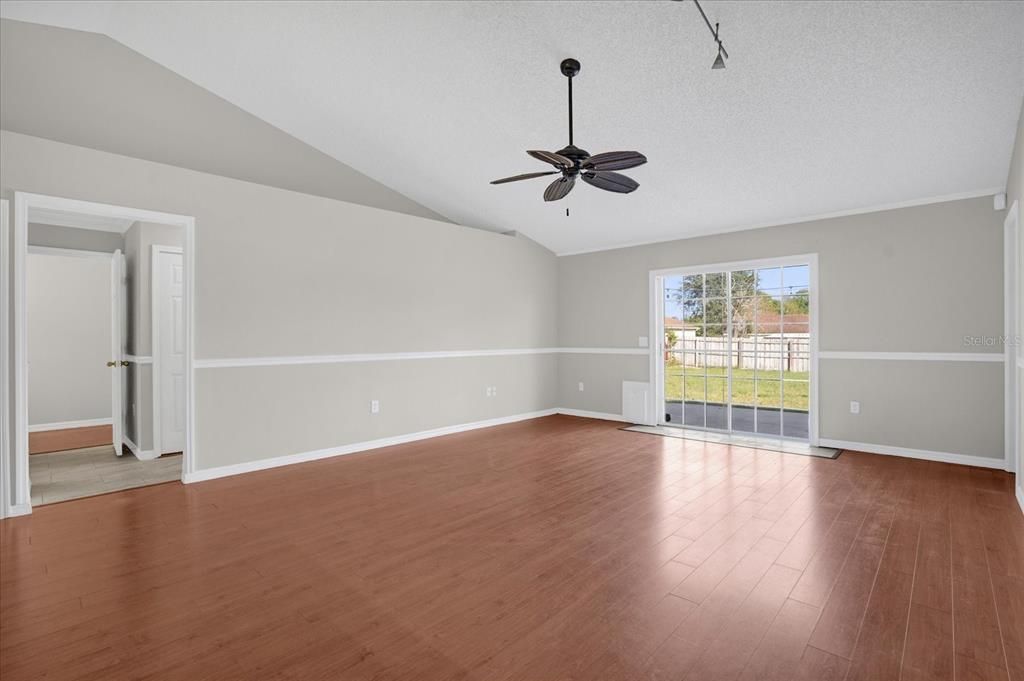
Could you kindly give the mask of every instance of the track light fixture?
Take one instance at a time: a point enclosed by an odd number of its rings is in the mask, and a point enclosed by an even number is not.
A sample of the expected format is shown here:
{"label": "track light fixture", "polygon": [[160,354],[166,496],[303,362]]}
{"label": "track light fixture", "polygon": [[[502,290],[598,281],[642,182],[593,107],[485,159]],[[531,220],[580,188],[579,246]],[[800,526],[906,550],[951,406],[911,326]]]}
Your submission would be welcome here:
{"label": "track light fixture", "polygon": [[718,52],[711,68],[715,70],[726,68],[725,59],[729,59],[729,55],[720,38],[719,25],[717,21],[713,27],[698,0],[693,0],[718,47]]}

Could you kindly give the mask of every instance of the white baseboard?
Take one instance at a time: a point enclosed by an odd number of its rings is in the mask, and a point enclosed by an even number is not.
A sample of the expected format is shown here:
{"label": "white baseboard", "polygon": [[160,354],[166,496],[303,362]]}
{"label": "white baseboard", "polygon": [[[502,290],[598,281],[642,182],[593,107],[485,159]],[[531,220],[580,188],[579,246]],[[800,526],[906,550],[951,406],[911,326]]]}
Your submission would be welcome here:
{"label": "white baseboard", "polygon": [[100,418],[98,419],[92,419],[73,421],[48,423],[32,425],[28,426],[28,432],[39,432],[105,425],[112,425],[112,418]]}
{"label": "white baseboard", "polygon": [[559,408],[555,411],[560,414],[579,417],[630,423],[631,422],[620,414],[615,414],[564,408]]}
{"label": "white baseboard", "polygon": [[417,432],[330,448],[299,453],[208,469],[202,469],[183,476],[183,482],[192,483],[300,463],[308,462],[421,440],[483,428],[511,423],[555,414],[559,410],[553,409],[525,413]]}
{"label": "white baseboard", "polygon": [[1018,504],[1021,509],[1022,513],[1024,513],[1024,487],[1018,484],[1015,488],[1016,493],[1016,497]]}
{"label": "white baseboard", "polygon": [[8,506],[6,510],[6,514],[1,517],[8,518],[31,514],[32,510],[31,504],[16,504]]}
{"label": "white baseboard", "polygon": [[819,438],[819,445],[827,447],[884,455],[896,456],[955,464],[1005,470],[1005,461],[1000,459],[952,453],[876,444],[854,442],[824,438]]}
{"label": "white baseboard", "polygon": [[[193,483],[355,453],[437,437],[557,414],[619,422],[629,422],[622,415],[565,408],[554,408],[405,434],[318,450],[303,452],[214,468],[198,470],[183,477],[184,483]],[[1003,460],[949,453],[821,438],[819,442],[820,446],[957,464],[1000,469],[1004,466]],[[1016,494],[1024,509],[1024,502],[1019,488]]]}

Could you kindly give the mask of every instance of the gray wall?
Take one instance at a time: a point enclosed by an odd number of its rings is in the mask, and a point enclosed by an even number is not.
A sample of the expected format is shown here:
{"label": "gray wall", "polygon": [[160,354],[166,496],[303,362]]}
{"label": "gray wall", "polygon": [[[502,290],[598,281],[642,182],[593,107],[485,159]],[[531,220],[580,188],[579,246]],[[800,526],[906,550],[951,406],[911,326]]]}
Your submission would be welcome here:
{"label": "gray wall", "polygon": [[[127,345],[129,354],[146,357],[152,356],[152,245],[184,247],[184,234],[180,227],[136,221],[125,233],[125,249],[127,284]],[[153,425],[153,364],[133,364],[128,367],[128,378],[129,388],[127,429],[133,442],[144,451],[152,449],[154,440]]]}
{"label": "gray wall", "polygon": [[[508,236],[192,171],[3,131],[0,135],[0,190],[6,199],[19,190],[195,216],[197,241],[196,357],[205,358],[553,347],[556,342],[557,258],[524,237]],[[197,385],[199,469],[345,444],[357,441],[556,407],[557,358],[549,354],[335,365],[198,369]],[[369,414],[369,399],[381,400],[381,414]],[[487,385],[498,386],[498,397],[484,398]]]}
{"label": "gray wall", "polygon": [[26,268],[28,325],[27,329],[29,370],[29,424],[34,425],[106,418],[111,418],[111,369],[105,366],[111,355],[111,292],[109,259],[29,254]]}
{"label": "gray wall", "polygon": [[[1002,288],[1002,213],[993,211],[991,197],[980,198],[559,258],[559,342],[561,346],[637,348],[638,336],[648,336],[648,272],[657,269],[811,253],[819,254],[820,351],[921,352],[1003,352],[1001,347],[965,347],[964,335],[998,337],[1003,333]],[[820,370],[820,437],[996,458],[1003,458],[1002,365],[982,363],[822,359]],[[621,380],[648,380],[647,356],[564,355],[560,369],[560,407],[621,413]],[[861,415],[849,414],[849,401],[861,401]],[[584,381],[587,390],[578,392],[577,382]]]}
{"label": "gray wall", "polygon": [[4,84],[0,103],[0,128],[7,130],[192,169],[424,217],[443,219],[440,215],[282,131],[104,35],[0,19],[0,81]]}

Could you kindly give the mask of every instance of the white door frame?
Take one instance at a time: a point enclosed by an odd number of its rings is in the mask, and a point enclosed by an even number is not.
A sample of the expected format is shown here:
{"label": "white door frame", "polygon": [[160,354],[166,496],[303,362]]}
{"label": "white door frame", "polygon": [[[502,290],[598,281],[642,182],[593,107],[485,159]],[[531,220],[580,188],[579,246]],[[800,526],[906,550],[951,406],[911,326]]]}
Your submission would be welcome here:
{"label": "white door frame", "polygon": [[810,290],[808,295],[810,341],[809,430],[808,443],[817,447],[819,439],[818,372],[818,253],[812,253],[753,260],[719,263],[653,270],[649,271],[649,379],[651,383],[649,410],[654,426],[659,423],[657,414],[663,412],[664,398],[663,344],[664,340],[664,306],[661,299],[663,279],[667,276],[690,275],[694,274],[798,265],[808,265]]}
{"label": "white door frame", "polygon": [[1019,361],[1022,356],[1018,345],[1022,321],[1019,317],[1021,273],[1020,252],[1021,247],[1019,227],[1019,205],[1016,200],[1007,213],[1004,223],[1004,355],[1005,362],[1004,397],[1004,441],[1005,471],[1015,471],[1017,467],[1017,455],[1020,443],[1019,403],[1020,389],[1018,382]]}
{"label": "white door frame", "polygon": [[181,227],[184,232],[184,283],[186,350],[185,365],[186,399],[186,432],[183,456],[182,479],[187,479],[195,471],[197,456],[195,441],[194,321],[195,305],[195,221],[194,217],[86,201],[15,191],[14,204],[14,247],[13,251],[14,289],[14,305],[15,401],[13,474],[15,493],[8,508],[31,513],[30,486],[28,466],[27,383],[27,331],[26,268],[28,226],[30,209],[47,209],[99,217],[159,223]]}
{"label": "white door frame", "polygon": [[12,462],[11,451],[11,435],[9,425],[9,415],[11,403],[8,344],[9,334],[8,320],[9,316],[9,291],[8,284],[10,277],[8,253],[9,236],[9,200],[0,199],[0,379],[0,393],[2,408],[0,408],[0,518],[12,515],[20,515],[27,511],[20,508],[12,508],[10,491],[11,481],[10,470]]}
{"label": "white door frame", "polygon": [[151,384],[152,390],[153,451],[157,457],[162,456],[162,389],[161,378],[162,364],[160,352],[160,316],[158,312],[158,305],[162,304],[163,290],[162,280],[158,273],[156,265],[159,254],[163,253],[183,255],[183,248],[157,244],[153,244],[151,248],[150,272],[151,278],[150,291],[152,378]]}

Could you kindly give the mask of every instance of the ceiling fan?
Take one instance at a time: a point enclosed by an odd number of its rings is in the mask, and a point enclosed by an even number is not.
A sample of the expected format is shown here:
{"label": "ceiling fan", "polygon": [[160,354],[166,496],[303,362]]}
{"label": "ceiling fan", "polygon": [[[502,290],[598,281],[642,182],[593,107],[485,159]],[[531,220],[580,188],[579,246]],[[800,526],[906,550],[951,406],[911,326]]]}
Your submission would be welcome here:
{"label": "ceiling fan", "polygon": [[569,57],[560,63],[561,73],[567,77],[568,83],[569,145],[556,152],[537,150],[526,151],[529,155],[543,162],[551,164],[556,170],[528,173],[495,180],[490,184],[500,184],[558,174],[562,175],[547,187],[543,196],[545,201],[555,201],[564,198],[572,189],[578,176],[588,184],[604,190],[619,193],[630,193],[639,186],[635,180],[614,171],[636,167],[647,162],[646,156],[636,151],[612,151],[591,156],[588,152],[575,146],[573,140],[572,79],[580,72],[580,62]]}

